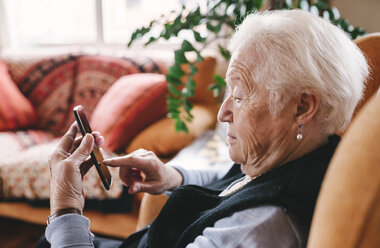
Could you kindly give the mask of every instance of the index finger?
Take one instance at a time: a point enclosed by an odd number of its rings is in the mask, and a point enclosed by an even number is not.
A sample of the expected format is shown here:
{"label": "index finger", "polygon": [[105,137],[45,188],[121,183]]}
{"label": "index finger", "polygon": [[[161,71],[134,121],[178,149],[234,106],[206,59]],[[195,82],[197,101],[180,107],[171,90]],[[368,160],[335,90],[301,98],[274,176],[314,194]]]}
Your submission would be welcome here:
{"label": "index finger", "polygon": [[130,154],[120,157],[112,158],[104,160],[102,162],[108,166],[115,167],[136,168],[142,171],[152,170],[152,162],[151,158],[137,156],[132,154]]}
{"label": "index finger", "polygon": [[78,127],[75,121],[70,127],[68,131],[63,135],[58,145],[58,150],[63,150],[61,151],[69,152],[73,144],[75,138],[78,131]]}

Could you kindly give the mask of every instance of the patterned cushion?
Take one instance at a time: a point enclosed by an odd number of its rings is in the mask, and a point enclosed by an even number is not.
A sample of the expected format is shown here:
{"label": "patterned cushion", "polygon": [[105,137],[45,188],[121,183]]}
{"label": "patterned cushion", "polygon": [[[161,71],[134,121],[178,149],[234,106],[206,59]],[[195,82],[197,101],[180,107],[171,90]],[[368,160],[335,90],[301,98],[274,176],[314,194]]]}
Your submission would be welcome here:
{"label": "patterned cushion", "polygon": [[24,55],[15,55],[4,57],[4,59],[6,62],[8,66],[9,72],[12,78],[17,84],[20,82],[33,70],[37,63],[41,62],[44,59],[46,59],[46,56],[40,55],[26,55],[22,54]]}
{"label": "patterned cushion", "polygon": [[134,136],[146,127],[155,121],[165,116],[166,112],[166,90],[167,84],[164,75],[147,73],[142,73],[122,77],[116,82],[102,98],[95,110],[90,121],[94,130],[100,131],[105,138],[105,143],[103,148],[113,151],[122,151]]}
{"label": "patterned cushion", "polygon": [[69,110],[71,100],[70,98],[74,83],[74,77],[76,61],[75,57],[71,55],[65,55],[41,60],[33,65],[28,67],[27,73],[23,74],[23,77],[19,76],[18,79],[17,84],[21,91],[32,103],[36,111],[38,119],[37,127],[49,131],[58,136],[62,134]]}
{"label": "patterned cushion", "polygon": [[0,126],[0,131],[11,130],[15,130],[21,128],[26,128],[31,126],[35,124],[36,118],[35,113],[33,107],[29,101],[24,97],[10,77],[6,64],[0,60]]}
{"label": "patterned cushion", "polygon": [[4,132],[0,132],[0,160],[5,159],[16,156],[17,153],[25,150],[33,146],[46,143],[54,139],[54,137],[51,133],[44,131],[39,130],[35,130],[29,129],[31,130],[22,131]]}
{"label": "patterned cushion", "polygon": [[[4,157],[0,158],[0,195],[5,199],[25,198],[30,200],[41,199],[48,199],[50,193],[48,159],[49,155],[55,150],[59,140],[55,140],[45,144],[34,146],[21,153],[15,151],[12,156]],[[86,199],[113,199],[118,198],[122,195],[123,185],[118,175],[118,168],[110,168],[110,171],[113,177],[113,183],[110,190],[106,191],[103,187],[95,168],[93,166],[84,178],[84,182],[83,187]],[[105,158],[110,155],[105,154]]]}
{"label": "patterned cushion", "polygon": [[[145,57],[130,59],[132,58],[124,58],[96,55],[84,55],[79,57],[78,56],[75,86],[73,93],[73,101],[70,108],[71,110],[74,106],[81,105],[85,108],[88,118],[90,118],[94,109],[105,92],[114,84],[116,80],[125,75],[143,72],[146,73],[159,73],[161,74],[167,72],[161,61],[155,61]],[[64,130],[68,129],[71,124],[74,120],[74,116],[70,113]]]}

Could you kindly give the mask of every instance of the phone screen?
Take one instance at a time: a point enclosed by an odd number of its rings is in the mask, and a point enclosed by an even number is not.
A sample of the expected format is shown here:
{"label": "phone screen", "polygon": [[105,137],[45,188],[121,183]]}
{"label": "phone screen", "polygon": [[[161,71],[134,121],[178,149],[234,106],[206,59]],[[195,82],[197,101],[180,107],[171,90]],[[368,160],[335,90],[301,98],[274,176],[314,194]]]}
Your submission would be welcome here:
{"label": "phone screen", "polygon": [[[98,147],[94,146],[93,150],[91,153],[91,157],[103,184],[106,189],[109,190],[112,182],[112,178],[107,166],[102,163],[104,159]],[[87,133],[92,133],[92,131],[86,116],[84,110],[83,106],[79,105],[79,106],[74,107],[73,112],[74,110],[74,115],[76,119],[77,123],[82,134],[83,137]]]}

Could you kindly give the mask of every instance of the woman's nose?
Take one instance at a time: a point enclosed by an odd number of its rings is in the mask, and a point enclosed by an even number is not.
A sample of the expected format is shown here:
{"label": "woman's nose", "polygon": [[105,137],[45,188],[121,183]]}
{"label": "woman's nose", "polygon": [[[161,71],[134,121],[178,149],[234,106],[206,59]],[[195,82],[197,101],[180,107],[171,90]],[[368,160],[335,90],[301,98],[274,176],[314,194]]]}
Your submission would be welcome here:
{"label": "woman's nose", "polygon": [[222,122],[231,122],[233,121],[232,117],[233,117],[231,109],[230,111],[229,101],[229,97],[225,99],[220,108],[217,116],[219,121]]}

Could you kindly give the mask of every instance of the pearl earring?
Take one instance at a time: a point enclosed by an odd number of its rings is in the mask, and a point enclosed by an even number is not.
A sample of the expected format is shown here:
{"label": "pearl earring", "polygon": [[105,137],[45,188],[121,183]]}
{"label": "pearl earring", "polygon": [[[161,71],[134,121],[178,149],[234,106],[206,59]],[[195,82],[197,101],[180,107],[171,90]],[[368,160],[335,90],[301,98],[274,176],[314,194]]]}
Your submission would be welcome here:
{"label": "pearl earring", "polygon": [[302,134],[303,132],[303,123],[299,123],[298,128],[298,132],[296,137],[298,141],[299,139],[299,141],[302,140],[303,136]]}

